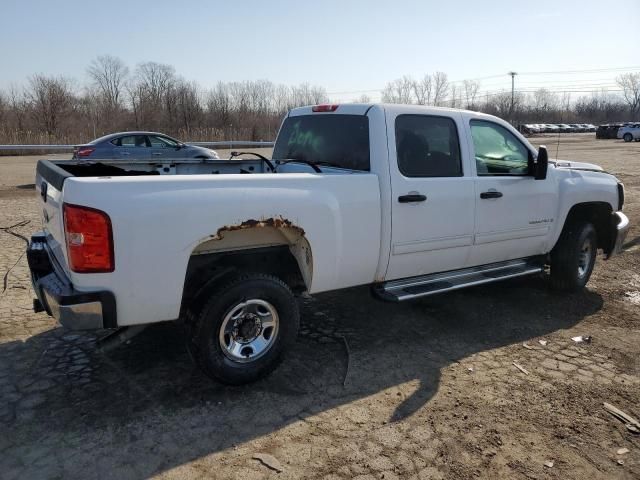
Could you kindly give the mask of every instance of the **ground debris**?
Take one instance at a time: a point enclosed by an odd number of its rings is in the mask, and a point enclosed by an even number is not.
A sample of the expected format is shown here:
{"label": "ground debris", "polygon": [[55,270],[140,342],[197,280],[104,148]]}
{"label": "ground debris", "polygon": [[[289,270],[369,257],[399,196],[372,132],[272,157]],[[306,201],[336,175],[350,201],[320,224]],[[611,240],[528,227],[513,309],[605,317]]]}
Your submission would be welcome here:
{"label": "ground debris", "polygon": [[253,459],[257,460],[265,466],[270,469],[275,471],[279,473],[284,470],[280,462],[273,456],[269,454],[265,453],[257,453],[252,456]]}
{"label": "ground debris", "polygon": [[625,427],[631,432],[636,434],[640,434],[640,422],[636,419],[614,406],[606,402],[603,403],[604,409],[617,418],[625,423]]}
{"label": "ground debris", "polygon": [[546,346],[548,343],[548,341],[546,340],[538,340],[538,343],[542,346]]}
{"label": "ground debris", "polygon": [[552,468],[554,466],[554,462],[549,460],[544,462],[544,466],[548,468]]}
{"label": "ground debris", "polygon": [[578,336],[570,338],[575,342],[578,343],[583,343],[581,342],[587,343],[591,343],[592,339],[592,337],[590,336]]}
{"label": "ground debris", "polygon": [[516,362],[512,362],[515,367],[520,370],[520,371],[526,375],[529,375],[529,372],[522,366]]}
{"label": "ground debris", "polygon": [[630,450],[627,448],[621,448],[616,451],[617,455],[623,455],[629,453]]}
{"label": "ground debris", "polygon": [[529,350],[533,350],[534,348],[530,345],[526,344],[528,343],[524,343],[521,345],[525,348]]}

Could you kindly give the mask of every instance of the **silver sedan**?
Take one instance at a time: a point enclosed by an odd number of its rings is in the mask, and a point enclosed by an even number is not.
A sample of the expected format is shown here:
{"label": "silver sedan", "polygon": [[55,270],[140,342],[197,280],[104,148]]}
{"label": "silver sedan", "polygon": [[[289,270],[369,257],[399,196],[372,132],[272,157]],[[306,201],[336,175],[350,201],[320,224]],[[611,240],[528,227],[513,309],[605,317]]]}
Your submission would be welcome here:
{"label": "silver sedan", "polygon": [[80,160],[137,160],[198,158],[203,159],[219,159],[218,153],[213,150],[206,148],[186,144],[161,133],[138,131],[140,132],[124,132],[111,134],[101,137],[86,144],[74,146],[73,159]]}

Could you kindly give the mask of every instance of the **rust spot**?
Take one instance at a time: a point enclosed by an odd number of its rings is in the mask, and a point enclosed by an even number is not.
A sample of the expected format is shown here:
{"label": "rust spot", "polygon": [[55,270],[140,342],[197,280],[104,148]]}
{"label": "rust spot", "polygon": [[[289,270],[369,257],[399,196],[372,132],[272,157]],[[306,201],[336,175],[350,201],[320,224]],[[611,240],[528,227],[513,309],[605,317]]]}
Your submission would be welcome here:
{"label": "rust spot", "polygon": [[303,229],[293,224],[291,221],[281,216],[279,217],[272,217],[260,220],[250,219],[245,221],[238,225],[230,225],[219,228],[215,234],[209,237],[214,240],[219,240],[223,238],[225,232],[229,232],[234,231],[252,228],[259,228],[270,227],[278,229],[283,228],[287,228],[295,230],[301,235],[305,234]]}

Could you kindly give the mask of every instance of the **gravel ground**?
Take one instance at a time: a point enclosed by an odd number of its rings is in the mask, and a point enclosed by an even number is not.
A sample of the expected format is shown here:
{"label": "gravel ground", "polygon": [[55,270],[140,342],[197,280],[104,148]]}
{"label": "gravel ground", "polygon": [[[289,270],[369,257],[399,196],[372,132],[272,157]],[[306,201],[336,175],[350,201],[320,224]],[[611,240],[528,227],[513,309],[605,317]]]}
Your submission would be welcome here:
{"label": "gravel ground", "polygon": [[[96,334],[64,332],[47,314],[31,312],[32,295],[22,240],[0,229],[0,275],[9,270],[6,289],[0,296],[0,478],[26,478],[270,478],[393,479],[532,478],[583,479],[640,478],[640,438],[603,410],[604,401],[640,418],[640,144],[593,140],[593,135],[565,135],[558,146],[556,137],[533,138],[533,143],[546,143],[552,156],[599,163],[627,184],[626,212],[633,223],[624,254],[605,262],[600,257],[587,291],[569,296],[552,293],[542,277],[476,288],[400,305],[380,303],[364,287],[301,299],[302,325],[299,341],[282,366],[268,378],[250,386],[230,388],[209,381],[192,364],[184,348],[181,329],[172,323],[154,326],[106,355],[95,352]],[[33,157],[0,157],[0,228],[27,220],[32,222],[13,231],[27,236],[40,227],[33,190]],[[575,335],[592,335],[591,344],[572,342]],[[267,456],[264,463],[253,457],[261,453]]]}

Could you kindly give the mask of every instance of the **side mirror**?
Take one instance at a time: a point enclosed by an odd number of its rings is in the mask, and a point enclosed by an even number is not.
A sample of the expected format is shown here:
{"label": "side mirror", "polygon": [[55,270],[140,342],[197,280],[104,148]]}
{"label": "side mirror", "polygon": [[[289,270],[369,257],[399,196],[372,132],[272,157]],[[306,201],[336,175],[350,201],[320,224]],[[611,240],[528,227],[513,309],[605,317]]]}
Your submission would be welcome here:
{"label": "side mirror", "polygon": [[545,146],[540,146],[538,152],[537,158],[534,164],[533,175],[535,180],[542,180],[546,179],[547,175],[548,165],[548,154],[547,150]]}

